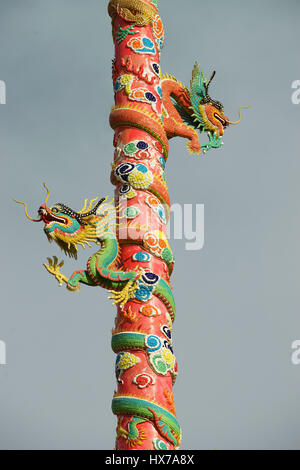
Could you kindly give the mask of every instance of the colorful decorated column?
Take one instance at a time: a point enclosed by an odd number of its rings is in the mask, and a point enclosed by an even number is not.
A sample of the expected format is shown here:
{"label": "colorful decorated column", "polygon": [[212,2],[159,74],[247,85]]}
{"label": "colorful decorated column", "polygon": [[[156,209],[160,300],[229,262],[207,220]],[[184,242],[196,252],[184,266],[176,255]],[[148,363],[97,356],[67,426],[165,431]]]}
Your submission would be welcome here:
{"label": "colorful decorated column", "polygon": [[[110,0],[108,9],[112,22],[113,38],[115,46],[115,58],[113,62],[113,80],[115,103],[110,115],[110,123],[114,131],[114,143],[115,149],[111,180],[116,187],[115,198],[118,210],[120,257],[120,266],[124,271],[137,271],[137,278],[125,290],[112,296],[118,307],[116,323],[112,338],[112,349],[117,354],[116,369],[118,387],[113,399],[112,408],[118,419],[116,443],[116,449],[156,449],[172,450],[180,448],[181,431],[176,416],[173,393],[172,389],[177,375],[177,363],[174,355],[172,339],[172,329],[175,316],[175,306],[170,282],[174,261],[166,235],[166,226],[170,213],[170,203],[165,176],[165,166],[168,155],[168,140],[175,136],[186,137],[190,153],[200,153],[221,146],[223,132],[230,122],[223,112],[223,105],[209,96],[208,90],[215,73],[206,81],[198,63],[194,67],[190,89],[174,78],[160,73],[160,55],[164,42],[164,29],[158,10],[157,0]],[[197,130],[207,133],[209,141],[201,147]]]}
{"label": "colorful decorated column", "polygon": [[[26,203],[19,201],[24,207],[27,218],[35,222],[44,222],[44,231],[49,241],[55,241],[65,254],[76,259],[79,247],[97,245],[97,251],[90,256],[84,269],[74,271],[69,278],[60,272],[64,262],[55,257],[44,264],[46,270],[71,292],[78,291],[82,285],[103,287],[111,292],[110,297],[117,306],[117,314],[112,337],[112,347],[116,355],[116,371],[117,389],[112,400],[112,409],[117,418],[116,449],[174,450],[180,448],[181,430],[176,417],[173,389],[177,373],[177,363],[173,352],[172,329],[175,318],[175,303],[170,282],[174,261],[166,235],[166,226],[170,213],[170,201],[164,172],[168,154],[168,140],[177,136],[186,138],[189,152],[199,154],[221,146],[223,133],[227,126],[239,122],[233,123],[224,115],[223,104],[209,96],[209,87],[216,72],[207,80],[197,62],[194,66],[189,89],[174,77],[160,74],[160,55],[164,42],[163,26],[158,13],[157,0],[110,0],[108,9],[112,22],[115,57],[113,64],[113,80],[115,103],[110,115],[110,124],[114,131],[114,161],[112,165],[111,181],[115,187],[116,210],[108,202],[107,198],[86,200],[81,210],[73,210],[63,202],[48,206],[49,191],[44,183],[48,195],[38,211],[39,219],[34,219],[28,213]],[[199,133],[207,136],[209,142],[199,145]]]}
{"label": "colorful decorated column", "polygon": [[116,187],[115,199],[118,208],[119,222],[118,240],[120,245],[120,264],[124,270],[136,270],[138,274],[138,286],[132,299],[114,298],[119,302],[115,328],[112,337],[112,347],[117,356],[116,362],[117,390],[113,398],[112,408],[118,419],[116,442],[116,449],[177,449],[180,443],[181,431],[176,417],[172,387],[176,379],[177,365],[173,350],[172,337],[172,327],[175,317],[175,307],[169,279],[173,269],[173,256],[166,237],[166,224],[169,218],[170,204],[164,171],[168,150],[168,140],[163,129],[161,76],[160,71],[160,53],[164,40],[163,26],[157,10],[157,1],[110,1],[109,10],[112,20],[115,57],[113,64],[113,80],[115,96],[115,103],[110,116],[110,122],[114,132],[115,153],[111,180]]}

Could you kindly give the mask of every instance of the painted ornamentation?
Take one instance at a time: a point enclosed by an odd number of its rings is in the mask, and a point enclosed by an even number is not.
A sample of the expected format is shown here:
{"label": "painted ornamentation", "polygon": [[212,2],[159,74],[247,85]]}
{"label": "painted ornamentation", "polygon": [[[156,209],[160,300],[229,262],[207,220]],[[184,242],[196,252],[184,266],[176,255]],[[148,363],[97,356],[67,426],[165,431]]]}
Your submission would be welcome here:
{"label": "painted ornamentation", "polygon": [[134,377],[133,382],[134,384],[138,386],[139,389],[143,389],[152,385],[155,385],[156,381],[154,376],[151,375],[146,373],[142,373]]}
{"label": "painted ornamentation", "polygon": [[129,39],[127,43],[127,47],[131,49],[134,53],[156,55],[156,50],[154,42],[149,38],[145,36],[141,37],[136,37]]}
{"label": "painted ornamentation", "polygon": [[[118,309],[112,336],[112,348],[116,355],[115,371],[117,386],[112,402],[112,411],[117,417],[116,450],[178,450],[181,440],[181,429],[177,420],[172,389],[177,375],[177,364],[173,349],[172,330],[176,312],[173,292],[170,283],[174,259],[167,237],[166,225],[170,215],[170,200],[165,177],[165,168],[169,150],[169,139],[176,137],[186,138],[189,151],[198,154],[220,148],[225,130],[241,121],[240,107],[238,122],[231,122],[225,114],[223,104],[211,96],[210,91],[215,72],[207,79],[198,63],[194,65],[189,88],[174,77],[160,74],[160,55],[164,42],[164,27],[158,11],[158,0],[109,0],[108,9],[112,22],[115,57],[113,63],[114,103],[108,120],[114,132],[114,159],[111,172],[111,181],[115,188],[115,200],[110,202],[107,198],[85,199],[82,209],[76,210],[61,202],[49,206],[50,191],[44,183],[47,194],[44,202],[39,206],[37,219],[29,215],[26,203],[15,201],[24,205],[26,217],[34,222],[43,222],[45,235],[50,242],[54,241],[66,256],[77,259],[79,248],[94,248],[85,265],[68,276],[62,273],[64,262],[55,257],[47,259],[44,265],[47,272],[71,292],[79,291],[82,286],[103,287],[110,293],[110,299]],[[137,225],[141,228],[140,239],[121,238],[122,228]],[[152,214],[150,227],[146,218]],[[206,141],[199,142],[203,135]]]}

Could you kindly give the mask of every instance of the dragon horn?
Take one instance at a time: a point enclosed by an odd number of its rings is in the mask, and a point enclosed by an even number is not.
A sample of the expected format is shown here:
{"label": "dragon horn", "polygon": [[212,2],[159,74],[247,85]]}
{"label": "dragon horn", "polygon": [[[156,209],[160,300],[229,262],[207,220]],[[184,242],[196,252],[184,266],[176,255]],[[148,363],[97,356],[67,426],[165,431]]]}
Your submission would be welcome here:
{"label": "dragon horn", "polygon": [[95,205],[93,209],[88,212],[80,214],[80,217],[83,218],[87,217],[91,215],[95,215],[97,210],[102,203],[107,199],[105,198],[103,198],[99,200]]}
{"label": "dragon horn", "polygon": [[239,120],[235,122],[232,122],[228,121],[228,124],[235,125],[237,125],[241,120],[241,109],[247,109],[251,107],[249,106],[242,106],[241,108],[240,106],[238,113],[239,111]]}
{"label": "dragon horn", "polygon": [[209,86],[213,79],[216,73],[216,71],[213,71],[211,75],[211,76],[208,81],[205,85],[205,88],[207,92],[209,87]]}
{"label": "dragon horn", "polygon": [[28,214],[27,208],[27,204],[25,202],[19,201],[15,199],[13,199],[16,203],[21,204],[25,205],[24,206],[25,214],[28,219],[34,222],[39,222],[43,219],[42,218],[38,219],[35,219],[31,218]]}

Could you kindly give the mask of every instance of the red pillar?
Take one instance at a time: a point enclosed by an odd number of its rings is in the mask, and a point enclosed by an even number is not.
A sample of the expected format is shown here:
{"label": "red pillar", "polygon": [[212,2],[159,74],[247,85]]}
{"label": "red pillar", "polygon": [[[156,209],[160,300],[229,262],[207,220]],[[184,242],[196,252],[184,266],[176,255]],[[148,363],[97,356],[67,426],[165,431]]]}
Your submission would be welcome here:
{"label": "red pillar", "polygon": [[[120,265],[125,270],[140,268],[156,274],[169,284],[173,266],[173,258],[166,236],[166,226],[169,216],[170,202],[164,172],[165,163],[168,155],[168,142],[163,131],[162,112],[162,94],[160,84],[160,53],[164,39],[163,27],[158,12],[156,0],[110,0],[109,13],[112,18],[113,38],[115,46],[115,58],[113,62],[113,80],[115,96],[115,103],[110,116],[110,122],[114,132],[114,144],[115,148],[111,179],[116,188],[115,199],[119,209],[119,226],[118,239],[121,249]],[[173,320],[172,308],[156,294],[148,300],[142,297],[131,299],[122,307],[118,306],[116,324],[113,333],[112,346],[117,355],[117,389],[113,401],[113,410],[118,419],[116,443],[116,449],[165,449],[174,450],[180,446],[180,430],[176,418],[172,388],[177,374],[177,366],[174,354],[171,335]],[[129,333],[134,333],[131,342]]]}

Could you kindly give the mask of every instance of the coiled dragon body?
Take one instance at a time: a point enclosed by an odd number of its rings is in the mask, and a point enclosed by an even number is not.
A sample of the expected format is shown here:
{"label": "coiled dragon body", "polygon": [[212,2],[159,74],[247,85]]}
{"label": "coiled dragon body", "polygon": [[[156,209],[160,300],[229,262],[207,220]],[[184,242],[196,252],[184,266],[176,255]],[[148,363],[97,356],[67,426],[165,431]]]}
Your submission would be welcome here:
{"label": "coiled dragon body", "polygon": [[[59,262],[57,257],[49,258],[44,265],[48,272],[70,291],[78,291],[81,285],[100,286],[110,291],[113,302],[118,305],[115,326],[112,335],[112,349],[117,355],[115,369],[118,388],[113,398],[112,409],[118,419],[116,449],[138,449],[175,450],[180,446],[181,430],[177,420],[172,389],[177,375],[177,363],[173,352],[172,325],[175,318],[175,306],[170,281],[174,260],[167,238],[167,224],[170,214],[170,201],[165,175],[165,165],[168,155],[169,139],[178,136],[185,138],[191,153],[202,153],[222,145],[222,137],[229,124],[234,124],[224,114],[223,105],[210,97],[209,88],[215,71],[207,81],[197,62],[194,67],[189,88],[173,77],[161,74],[160,55],[164,42],[164,28],[158,12],[157,0],[109,0],[108,11],[111,17],[115,52],[113,63],[113,81],[115,104],[110,113],[110,123],[114,131],[114,160],[111,173],[111,182],[115,186],[116,210],[106,199],[87,201],[79,212],[61,203],[48,207],[49,190],[45,202],[38,210],[39,220],[31,219],[24,202],[26,216],[32,221],[44,221],[44,231],[49,241],[55,241],[67,255],[77,258],[78,247],[98,245],[97,251],[90,256],[84,269],[75,271],[68,277],[61,273],[63,262]],[[207,134],[208,142],[200,145],[199,134]],[[131,229],[136,230],[135,237],[131,233]],[[125,237],[120,235],[125,228]]]}
{"label": "coiled dragon body", "polygon": [[48,263],[44,265],[48,272],[54,276],[61,286],[64,282],[68,290],[75,291],[80,290],[80,284],[103,287],[110,291],[114,303],[124,306],[128,300],[136,298],[141,301],[147,301],[154,295],[160,298],[166,305],[172,319],[175,319],[175,305],[172,292],[167,282],[149,270],[141,268],[137,270],[125,271],[119,266],[120,256],[120,248],[114,227],[115,209],[105,199],[101,199],[92,208],[93,200],[86,211],[86,203],[81,211],[75,212],[64,204],[59,203],[49,208],[46,203],[40,206],[39,210],[40,220],[44,222],[44,231],[49,241],[55,241],[66,254],[77,259],[78,245],[84,247],[93,243],[100,245],[100,249],[88,259],[86,269],[76,271],[68,278],[59,271],[64,262],[58,263],[58,257],[48,258]]}
{"label": "coiled dragon body", "polygon": [[[232,123],[224,113],[223,104],[209,96],[209,86],[215,75],[215,71],[207,81],[198,63],[195,64],[189,89],[174,77],[167,75],[161,76],[162,114],[160,118],[154,113],[150,111],[141,110],[138,105],[116,106],[111,110],[110,123],[113,128],[118,128],[129,125],[144,130],[158,140],[162,146],[165,159],[168,153],[168,140],[178,136],[188,139],[188,148],[191,153],[204,153],[208,150],[221,147],[224,130]],[[127,74],[114,77],[118,91],[133,97],[135,96],[133,85],[135,75]],[[209,139],[208,143],[200,145],[198,130],[201,133],[206,133]],[[124,71],[134,70],[134,65],[126,63]]]}

